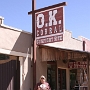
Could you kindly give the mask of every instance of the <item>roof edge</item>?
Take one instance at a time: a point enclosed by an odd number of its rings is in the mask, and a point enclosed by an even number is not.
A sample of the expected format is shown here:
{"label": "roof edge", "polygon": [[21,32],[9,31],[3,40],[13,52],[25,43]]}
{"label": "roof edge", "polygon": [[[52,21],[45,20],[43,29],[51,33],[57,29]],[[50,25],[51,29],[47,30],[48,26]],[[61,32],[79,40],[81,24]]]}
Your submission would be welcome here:
{"label": "roof edge", "polygon": [[27,34],[31,34],[32,36],[32,33],[27,31],[26,31],[16,28],[6,25],[2,24],[0,26],[4,28],[10,29],[15,31],[22,32]]}

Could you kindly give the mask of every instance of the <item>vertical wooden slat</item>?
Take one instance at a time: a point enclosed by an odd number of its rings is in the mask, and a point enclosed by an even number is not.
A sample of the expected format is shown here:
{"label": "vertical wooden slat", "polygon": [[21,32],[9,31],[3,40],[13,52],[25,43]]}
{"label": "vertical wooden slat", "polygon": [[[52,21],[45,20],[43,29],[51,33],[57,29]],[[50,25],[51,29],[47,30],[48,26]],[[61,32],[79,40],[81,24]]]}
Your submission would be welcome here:
{"label": "vertical wooden slat", "polygon": [[9,79],[9,72],[10,74],[9,69],[9,61],[7,64],[7,90],[10,90]]}
{"label": "vertical wooden slat", "polygon": [[14,90],[13,87],[13,74],[14,70],[13,65],[13,60],[11,60],[9,64],[9,68],[10,76],[9,74],[10,78],[9,76],[10,79],[9,80],[10,90]]}
{"label": "vertical wooden slat", "polygon": [[10,66],[10,62],[6,63],[8,64],[8,69],[7,70],[8,78],[7,76],[8,80],[8,90],[10,90],[10,75],[9,77],[10,73],[10,69],[9,71]]}
{"label": "vertical wooden slat", "polygon": [[2,90],[4,90],[4,64],[2,64]]}
{"label": "vertical wooden slat", "polygon": [[20,90],[20,62],[21,61],[17,60],[17,90]]}
{"label": "vertical wooden slat", "polygon": [[2,65],[0,65],[0,90],[2,90]]}
{"label": "vertical wooden slat", "polygon": [[42,48],[42,54],[41,58],[42,56],[42,61],[54,61],[59,60],[63,58],[64,58],[64,53],[59,50],[55,49],[47,48]]}
{"label": "vertical wooden slat", "polygon": [[7,89],[5,90],[9,90],[8,87],[8,80],[9,82],[8,78],[9,74],[8,76],[8,62],[7,65]]}
{"label": "vertical wooden slat", "polygon": [[8,62],[9,67],[8,68],[8,75],[9,75],[8,77],[9,79],[8,78],[9,82],[8,80],[9,84],[9,90],[11,90],[11,79],[12,75],[11,70],[12,61]]}
{"label": "vertical wooden slat", "polygon": [[7,84],[7,79],[6,75],[7,77],[6,66],[7,64],[5,62],[4,67],[4,75],[5,73],[4,80],[5,78],[4,83],[4,90],[6,90]]}
{"label": "vertical wooden slat", "polygon": [[7,73],[7,63],[5,68],[6,72],[6,90],[7,90],[7,86],[8,84],[7,81],[8,83],[7,78],[8,78]]}
{"label": "vertical wooden slat", "polygon": [[13,79],[14,77],[13,81],[14,79],[13,84],[14,90],[17,90],[17,85],[16,81],[17,83],[16,71],[16,60],[13,60]]}

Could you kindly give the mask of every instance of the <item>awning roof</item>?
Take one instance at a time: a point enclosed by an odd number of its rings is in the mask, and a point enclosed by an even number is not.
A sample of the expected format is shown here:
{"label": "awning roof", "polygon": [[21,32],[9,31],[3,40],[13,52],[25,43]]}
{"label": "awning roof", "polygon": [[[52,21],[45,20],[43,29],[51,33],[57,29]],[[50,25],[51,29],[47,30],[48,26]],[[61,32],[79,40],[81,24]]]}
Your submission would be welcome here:
{"label": "awning roof", "polygon": [[72,52],[74,51],[75,52],[85,53],[90,54],[90,52],[86,51],[78,50],[65,48],[56,47],[44,45],[39,45],[39,47],[44,48],[44,47],[47,48],[54,48],[60,50]]}
{"label": "awning roof", "polygon": [[39,45],[39,48],[42,48],[42,60],[45,61],[59,60],[62,59],[70,59],[68,60],[73,59],[78,60],[79,59],[90,58],[90,52],[78,50],[71,49],[63,48],[55,47],[43,45]]}

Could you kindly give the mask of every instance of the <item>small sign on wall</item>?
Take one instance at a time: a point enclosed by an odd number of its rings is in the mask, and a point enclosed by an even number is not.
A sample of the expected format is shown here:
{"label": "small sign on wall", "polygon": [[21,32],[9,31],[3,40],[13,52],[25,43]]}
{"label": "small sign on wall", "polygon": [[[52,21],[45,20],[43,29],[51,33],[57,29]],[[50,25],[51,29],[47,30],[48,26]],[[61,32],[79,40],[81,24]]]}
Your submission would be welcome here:
{"label": "small sign on wall", "polygon": [[75,68],[87,68],[87,62],[85,61],[81,61],[83,62],[69,62],[68,67],[68,68],[72,68],[70,69]]}

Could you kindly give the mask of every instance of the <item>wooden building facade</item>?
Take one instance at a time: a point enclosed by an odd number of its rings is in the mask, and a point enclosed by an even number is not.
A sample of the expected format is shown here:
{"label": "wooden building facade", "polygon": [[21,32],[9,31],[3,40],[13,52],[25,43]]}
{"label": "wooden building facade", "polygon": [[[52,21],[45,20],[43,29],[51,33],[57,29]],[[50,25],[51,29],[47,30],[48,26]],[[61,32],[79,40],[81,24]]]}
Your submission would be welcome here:
{"label": "wooden building facade", "polygon": [[[45,75],[47,79],[47,80],[50,84],[52,90],[72,90],[75,86],[76,79],[78,81],[79,85],[82,85],[79,88],[82,90],[82,88],[87,88],[87,90],[89,90],[89,88],[90,84],[89,86],[90,79],[89,81],[90,71],[89,61],[90,59],[90,53],[84,50],[83,51],[84,46],[85,46],[83,41],[75,40],[77,39],[72,38],[70,34],[71,34],[70,32],[66,31],[64,39],[64,41],[50,44],[45,45],[41,45],[37,46],[37,52],[36,69],[36,81],[38,82],[40,75]],[[83,82],[86,81],[87,83],[87,85],[83,85],[82,81]],[[78,41],[78,44],[73,44],[76,43],[77,43]],[[63,42],[65,42],[64,44],[63,46]],[[77,46],[80,45],[81,47]],[[68,45],[71,44],[72,43],[72,45]],[[87,82],[86,80],[87,77]],[[67,38],[67,42],[66,40]],[[85,75],[85,79],[84,77]],[[70,42],[71,41],[73,42]],[[67,43],[68,41],[68,44]]]}

